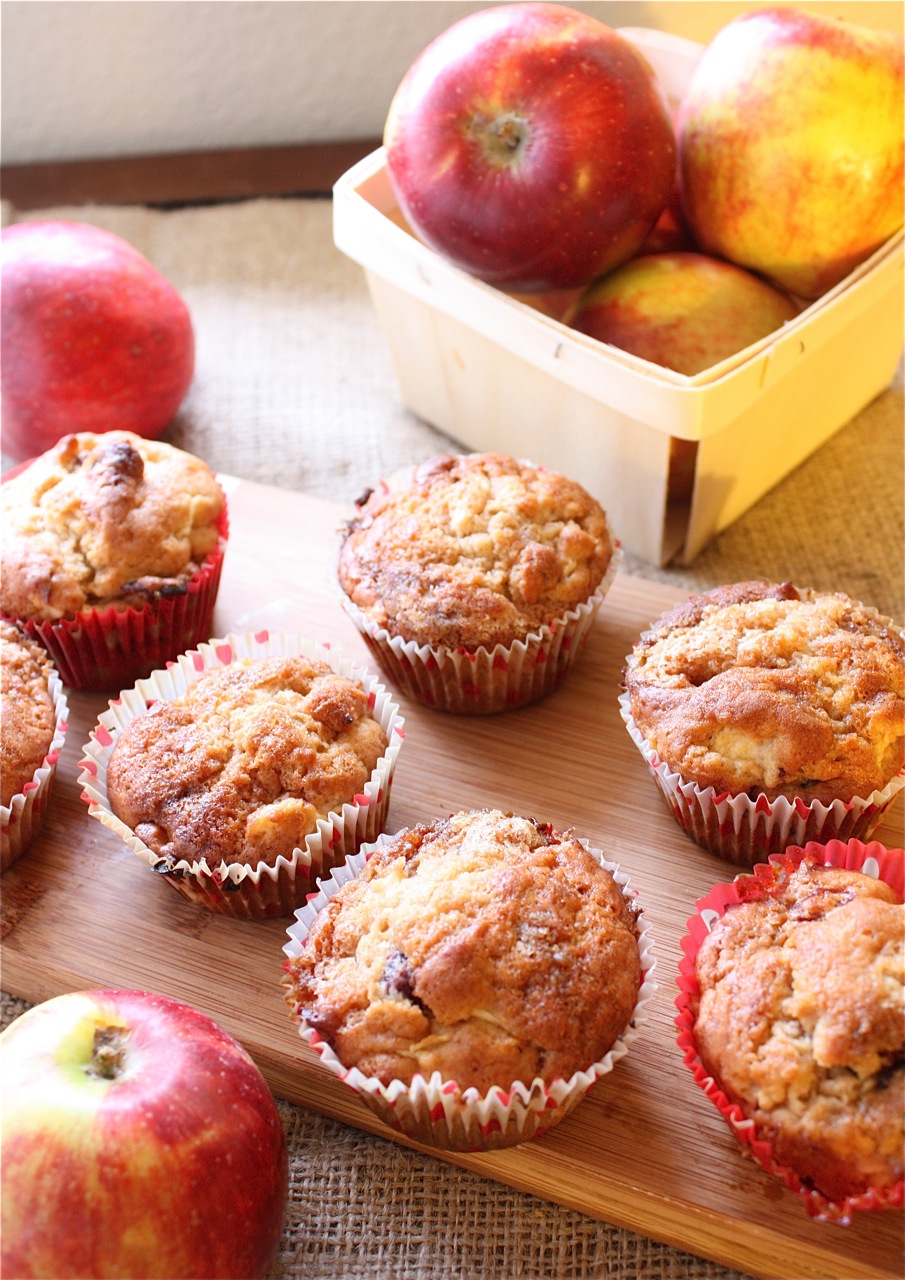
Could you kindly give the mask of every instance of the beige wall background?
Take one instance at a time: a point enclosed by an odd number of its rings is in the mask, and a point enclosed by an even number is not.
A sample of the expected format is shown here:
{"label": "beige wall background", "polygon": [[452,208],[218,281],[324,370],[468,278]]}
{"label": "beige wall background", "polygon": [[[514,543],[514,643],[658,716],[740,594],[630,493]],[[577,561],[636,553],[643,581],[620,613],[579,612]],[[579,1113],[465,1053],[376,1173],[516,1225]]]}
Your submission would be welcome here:
{"label": "beige wall background", "polygon": [[[442,0],[69,0],[5,0],[0,8],[2,72],[0,144],[4,164],[349,139],[380,135],[391,96],[409,64],[429,41],[462,15],[488,5]],[[612,26],[649,26],[704,43],[736,14],[762,5],[709,0],[700,4],[676,0],[617,0],[574,4]],[[900,0],[805,3],[795,7],[901,33],[905,8]]]}

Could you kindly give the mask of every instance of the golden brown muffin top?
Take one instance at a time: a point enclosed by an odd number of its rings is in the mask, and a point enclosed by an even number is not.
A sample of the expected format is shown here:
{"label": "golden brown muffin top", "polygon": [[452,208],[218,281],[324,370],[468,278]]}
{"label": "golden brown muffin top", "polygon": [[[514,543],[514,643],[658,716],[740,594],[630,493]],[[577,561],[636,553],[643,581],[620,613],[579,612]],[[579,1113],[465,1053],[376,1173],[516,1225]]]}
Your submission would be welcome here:
{"label": "golden brown muffin top", "polygon": [[768,897],[730,906],[701,945],[696,964],[700,990],[694,1033],[701,1059],[725,1089],[776,1143],[778,1154],[831,1197],[893,1182],[902,1176],[903,1130],[903,1087],[905,1083],[905,906],[890,887],[870,876],[806,861]]}
{"label": "golden brown muffin top", "polygon": [[686,780],[732,794],[801,797],[806,801],[863,798],[888,784],[902,766],[905,747],[905,637],[890,620],[841,593],[818,593],[783,584],[748,582],[724,586],[691,599],[666,615],[642,637],[627,661],[624,679],[636,725],[659,756]]}
{"label": "golden brown muffin top", "polygon": [[112,811],[154,852],[169,862],[206,860],[211,870],[221,863],[274,864],[279,855],[289,858],[322,819],[361,792],[387,747],[387,736],[370,711],[367,694],[359,683],[335,673],[325,662],[301,657],[244,660],[205,672],[178,700],[157,702],[136,717],[119,734],[108,765],[107,788]]}
{"label": "golden brown muffin top", "polygon": [[2,733],[0,737],[0,803],[6,807],[40,767],[50,749],[55,732],[56,714],[47,682],[53,666],[45,651],[6,620],[0,620],[0,694],[2,698]]}
{"label": "golden brown muffin top", "polygon": [[405,640],[451,648],[508,645],[551,622],[593,595],[605,574],[614,550],[604,510],[580,485],[557,474],[497,453],[435,457],[417,468],[407,489],[370,494],[348,524],[339,559],[339,581],[346,594],[376,625]]}
{"label": "golden brown muffin top", "polygon": [[217,481],[204,461],[160,441],[147,440],[125,431],[67,436],[1,487],[4,528],[4,568],[0,608],[9,616],[44,620],[73,617],[84,610],[109,605],[141,605],[158,594],[181,589],[218,544],[217,520],[224,500]]}
{"label": "golden brown muffin top", "polygon": [[343,1064],[388,1082],[436,1072],[466,1088],[508,1087],[516,1080],[568,1078],[605,1056],[632,1017],[641,983],[637,915],[613,878],[571,833],[496,810],[465,812],[403,831],[370,855],[360,875],[343,886],[316,917],[301,955],[287,964],[288,1003],[330,1044]]}

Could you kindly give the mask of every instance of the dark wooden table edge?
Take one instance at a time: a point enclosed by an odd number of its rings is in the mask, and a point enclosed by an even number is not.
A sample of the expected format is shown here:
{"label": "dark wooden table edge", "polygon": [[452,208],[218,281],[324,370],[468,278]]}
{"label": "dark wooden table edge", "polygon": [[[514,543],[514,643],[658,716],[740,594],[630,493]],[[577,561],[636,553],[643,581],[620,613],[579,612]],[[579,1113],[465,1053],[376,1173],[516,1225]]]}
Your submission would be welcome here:
{"label": "dark wooden table edge", "polygon": [[211,203],[269,197],[328,197],[336,181],[355,163],[381,145],[378,137],[329,142],[292,144],[192,152],[138,155],[0,165],[0,196],[17,210],[30,211],[56,206],[97,204],[116,205],[137,204],[163,208],[190,204]]}

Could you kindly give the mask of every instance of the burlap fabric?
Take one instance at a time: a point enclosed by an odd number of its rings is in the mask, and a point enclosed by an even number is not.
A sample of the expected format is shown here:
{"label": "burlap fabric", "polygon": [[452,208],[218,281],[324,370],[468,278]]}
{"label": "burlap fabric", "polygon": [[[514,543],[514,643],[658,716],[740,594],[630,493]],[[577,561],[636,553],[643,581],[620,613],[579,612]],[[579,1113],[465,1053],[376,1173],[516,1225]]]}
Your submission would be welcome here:
{"label": "burlap fabric", "polygon": [[[65,217],[96,223],[123,236],[148,256],[182,292],[192,311],[197,337],[197,375],[182,412],[167,437],[222,471],[348,503],[379,476],[455,444],[404,408],[361,270],[333,248],[329,201],[291,199],[164,211],[102,207],[55,209],[20,217]],[[736,1273],[281,1102],[291,1159],[291,1191],[287,1222],[271,1277],[384,1278],[395,1280],[541,1280],[739,1280]],[[892,386],[687,567],[660,569],[627,554],[624,570],[692,590],[752,576],[787,579],[822,589],[841,589],[899,619],[903,619],[903,396],[901,366]],[[3,1026],[28,1006],[3,995]]]}

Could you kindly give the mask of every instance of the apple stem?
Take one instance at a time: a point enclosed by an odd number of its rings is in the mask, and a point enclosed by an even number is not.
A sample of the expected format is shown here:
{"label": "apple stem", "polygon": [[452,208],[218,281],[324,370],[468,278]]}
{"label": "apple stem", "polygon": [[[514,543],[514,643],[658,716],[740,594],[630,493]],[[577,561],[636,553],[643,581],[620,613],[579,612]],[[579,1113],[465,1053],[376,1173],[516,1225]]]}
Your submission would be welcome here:
{"label": "apple stem", "polygon": [[477,112],[470,122],[470,131],[479,147],[490,162],[502,167],[506,167],[519,158],[527,143],[529,131],[525,120],[514,114],[500,114],[493,116]]}
{"label": "apple stem", "polygon": [[95,1027],[93,1052],[91,1061],[86,1069],[88,1074],[96,1078],[105,1079],[114,1079],[122,1072],[126,1038],[121,1028],[109,1027]]}
{"label": "apple stem", "polygon": [[500,143],[511,151],[517,150],[522,139],[522,131],[518,123],[513,118],[506,118],[493,126],[493,133]]}

